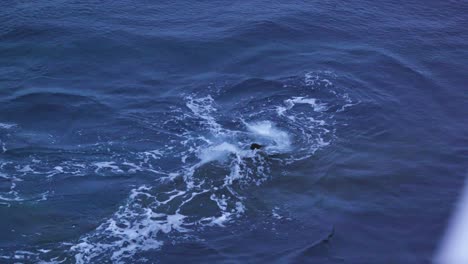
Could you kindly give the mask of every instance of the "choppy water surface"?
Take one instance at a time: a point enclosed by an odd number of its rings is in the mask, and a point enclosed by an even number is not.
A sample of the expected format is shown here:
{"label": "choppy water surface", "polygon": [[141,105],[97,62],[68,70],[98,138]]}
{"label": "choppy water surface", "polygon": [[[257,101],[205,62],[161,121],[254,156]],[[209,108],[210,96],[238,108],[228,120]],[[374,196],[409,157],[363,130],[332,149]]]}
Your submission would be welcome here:
{"label": "choppy water surface", "polygon": [[[45,263],[242,263],[430,263],[467,172],[466,63],[468,47],[467,20],[468,6],[462,2],[425,2],[415,3],[354,1],[347,3],[328,1],[306,3],[228,2],[93,2],[57,1],[38,3],[5,1],[0,4],[0,230],[0,263]],[[263,145],[262,149],[250,150],[251,143]]]}

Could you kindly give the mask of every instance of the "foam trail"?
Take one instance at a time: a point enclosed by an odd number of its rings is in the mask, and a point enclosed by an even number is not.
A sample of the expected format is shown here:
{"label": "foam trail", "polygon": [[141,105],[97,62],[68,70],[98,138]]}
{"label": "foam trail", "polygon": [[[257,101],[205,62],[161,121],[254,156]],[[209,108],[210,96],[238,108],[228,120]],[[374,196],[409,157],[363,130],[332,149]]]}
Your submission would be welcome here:
{"label": "foam trail", "polygon": [[[253,100],[246,106],[233,112],[224,111],[222,103],[218,105],[213,97],[208,94],[201,97],[189,96],[185,97],[185,105],[161,125],[169,131],[175,127],[184,127],[181,132],[177,129],[177,139],[159,149],[135,153],[135,157],[126,155],[123,159],[117,156],[110,160],[95,160],[84,162],[83,167],[77,168],[66,163],[54,164],[53,170],[55,174],[78,170],[81,174],[94,173],[100,175],[123,175],[139,171],[152,172],[158,175],[158,184],[137,186],[131,192],[129,196],[113,215],[106,219],[93,231],[82,236],[76,243],[69,245],[69,251],[76,263],[102,262],[106,260],[116,263],[137,262],[144,259],[145,252],[161,250],[161,246],[197,238],[197,232],[208,226],[226,226],[250,210],[248,196],[242,191],[245,186],[260,185],[270,178],[272,169],[283,162],[292,162],[310,157],[318,149],[328,144],[333,138],[334,113],[330,111],[337,108],[333,101],[326,97],[311,98],[309,85],[291,95],[283,96],[277,101],[271,100],[268,105]],[[329,81],[312,76],[309,80],[325,88],[331,85]],[[259,151],[253,151],[248,148],[253,142],[266,146]],[[177,166],[166,168],[165,164],[166,160],[173,161]],[[273,216],[276,220],[283,218],[274,209]],[[29,167],[24,166],[18,172],[29,173]],[[330,89],[331,97],[335,98],[336,94]],[[194,208],[201,208],[193,213]]]}
{"label": "foam trail", "polygon": [[[207,141],[199,141],[188,150],[188,154],[196,156],[197,161],[184,167],[176,173],[171,174],[170,181],[182,176],[184,182],[176,189],[167,193],[168,197],[162,200],[156,187],[143,186],[133,190],[127,202],[109,219],[98,227],[96,231],[80,239],[79,243],[71,247],[76,263],[87,263],[107,256],[116,263],[131,259],[138,252],[160,249],[170,232],[172,239],[192,231],[191,227],[216,226],[222,226],[245,213],[246,207],[242,202],[244,198],[233,189],[236,183],[253,183],[258,185],[265,181],[268,168],[264,160],[249,149],[242,149],[246,142],[242,143],[235,132],[231,133],[227,131],[217,142]],[[272,142],[272,148],[279,150],[289,149],[291,143],[287,133],[279,129],[270,121],[245,124],[250,133],[244,133],[266,142]],[[195,198],[204,194],[209,194],[209,199],[217,208],[210,211],[199,217],[190,216],[184,213],[184,208],[196,200]],[[224,179],[220,181],[213,181],[203,178],[197,170],[202,167],[213,162],[225,164],[224,168],[228,169]],[[196,107],[196,117],[201,118],[213,134],[217,135],[223,128],[217,124],[215,119],[210,117],[212,100],[205,99],[203,104],[209,111],[205,112]],[[96,174],[102,170],[121,171],[115,162],[95,162]],[[246,164],[245,159],[251,159],[256,165],[256,172]],[[168,206],[178,209],[174,211],[167,211]],[[188,135],[189,139],[198,137],[195,135]]]}

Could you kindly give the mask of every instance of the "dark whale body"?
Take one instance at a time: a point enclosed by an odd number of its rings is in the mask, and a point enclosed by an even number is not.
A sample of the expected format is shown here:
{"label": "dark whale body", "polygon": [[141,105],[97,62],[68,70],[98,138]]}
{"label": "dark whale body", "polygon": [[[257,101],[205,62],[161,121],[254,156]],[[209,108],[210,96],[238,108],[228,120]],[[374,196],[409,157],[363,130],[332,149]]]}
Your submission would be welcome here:
{"label": "dark whale body", "polygon": [[252,143],[250,147],[251,150],[260,149],[264,146],[261,145],[256,143]]}

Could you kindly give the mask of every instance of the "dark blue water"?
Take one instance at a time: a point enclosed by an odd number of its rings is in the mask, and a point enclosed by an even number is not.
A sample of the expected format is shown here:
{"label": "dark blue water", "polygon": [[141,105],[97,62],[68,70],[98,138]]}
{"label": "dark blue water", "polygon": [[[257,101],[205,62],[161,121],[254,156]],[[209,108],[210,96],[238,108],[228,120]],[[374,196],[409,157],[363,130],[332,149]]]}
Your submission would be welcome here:
{"label": "dark blue water", "polygon": [[[467,173],[468,143],[468,65],[468,3],[464,1],[286,1],[282,3],[267,1],[4,1],[0,5],[0,263],[431,263]],[[253,151],[248,147],[255,142],[264,147]]]}

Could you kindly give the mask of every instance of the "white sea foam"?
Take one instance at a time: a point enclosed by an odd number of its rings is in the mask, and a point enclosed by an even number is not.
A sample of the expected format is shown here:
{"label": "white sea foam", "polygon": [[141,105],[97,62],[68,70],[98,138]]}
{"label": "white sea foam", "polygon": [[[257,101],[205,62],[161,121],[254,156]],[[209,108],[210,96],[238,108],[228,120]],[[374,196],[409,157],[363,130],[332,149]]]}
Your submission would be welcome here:
{"label": "white sea foam", "polygon": [[[136,262],[135,255],[159,249],[162,245],[192,238],[196,235],[195,230],[201,231],[207,226],[223,227],[244,216],[250,206],[243,187],[262,184],[270,178],[273,165],[288,163],[309,157],[317,150],[329,144],[334,137],[332,109],[347,108],[346,104],[336,105],[315,95],[309,87],[333,87],[332,81],[311,74],[305,78],[306,87],[294,96],[284,97],[270,105],[263,102],[260,106],[253,105],[232,113],[224,113],[211,95],[185,97],[185,106],[173,113],[170,120],[162,120],[160,124],[164,128],[185,127],[180,133],[174,136],[175,140],[164,142],[160,148],[123,155],[123,159],[117,155],[105,160],[72,161],[55,164],[40,172],[59,177],[63,174],[86,175],[93,172],[102,175],[123,175],[140,172],[149,172],[159,176],[157,184],[145,185],[134,188],[116,212],[104,221],[93,231],[82,236],[77,243],[68,246],[77,263],[91,263],[109,260],[114,263]],[[21,177],[32,173],[44,164],[40,161],[18,166],[17,171]],[[14,184],[10,193],[0,193],[10,200],[20,197]],[[270,212],[274,219],[280,220],[286,217],[275,208]],[[253,151],[248,148],[254,142],[264,145],[263,149]],[[226,116],[233,126],[224,127]],[[176,166],[164,166],[167,160]],[[52,193],[43,193],[45,198]]]}
{"label": "white sea foam", "polygon": [[16,125],[17,124],[4,123],[0,123],[0,129],[10,129],[15,127]]}
{"label": "white sea foam", "polygon": [[198,155],[200,161],[197,165],[202,165],[209,162],[217,160],[217,161],[221,161],[226,160],[227,156],[230,154],[239,152],[239,150],[235,145],[225,142],[222,143],[218,145],[208,147],[205,149],[201,150],[201,151]]}
{"label": "white sea foam", "polygon": [[203,120],[203,124],[209,128],[213,133],[217,134],[221,133],[222,129],[220,125],[216,121],[214,115],[217,111],[213,104],[214,104],[214,100],[209,94],[208,96],[199,98],[187,97],[188,101],[187,101],[186,105],[193,113],[197,117]]}
{"label": "white sea foam", "polygon": [[150,151],[146,151],[141,153],[141,154],[144,158],[144,162],[147,163],[148,163],[150,159],[156,160],[160,159],[163,155],[164,153],[162,151],[158,150],[152,150]]}
{"label": "white sea foam", "polygon": [[284,106],[278,106],[276,109],[277,113],[280,117],[284,115],[286,111],[290,110],[297,104],[306,104],[310,105],[313,109],[315,111],[319,112],[323,111],[327,109],[326,104],[320,103],[318,103],[317,99],[312,98],[300,97],[293,97],[293,98],[285,100],[284,102]]}
{"label": "white sea foam", "polygon": [[[97,228],[95,232],[82,238],[78,244],[74,245],[71,249],[75,254],[76,263],[86,263],[91,262],[97,258],[108,255],[115,263],[131,257],[137,252],[156,249],[162,246],[164,242],[160,237],[166,234],[186,233],[191,231],[191,227],[216,226],[222,226],[245,213],[246,209],[243,203],[243,198],[231,187],[237,182],[241,181],[259,184],[265,180],[264,159],[255,155],[251,150],[242,148],[235,133],[222,133],[230,135],[223,138],[224,142],[216,143],[205,140],[201,141],[202,145],[192,147],[189,153],[197,158],[197,162],[184,167],[178,172],[172,175],[172,179],[183,176],[185,186],[181,189],[168,192],[165,199],[157,198],[160,194],[153,187],[145,186],[134,189],[130,195],[125,205],[121,206],[117,213]],[[278,128],[270,121],[254,122],[245,124],[251,138],[272,143],[271,149],[284,150],[290,147],[289,135]],[[219,184],[195,176],[198,169],[212,162],[226,163],[229,172]],[[215,205],[217,209],[199,218],[189,217],[183,213],[183,208],[205,194],[209,194],[209,198]],[[97,172],[103,169],[120,170],[116,164],[111,162],[94,163]],[[245,163],[244,159],[249,159],[257,163],[258,167],[254,170]],[[171,212],[163,209],[169,203],[177,209]],[[217,133],[223,129],[220,125],[213,133]],[[215,119],[206,118],[212,124],[216,123]],[[259,175],[256,180],[253,175]]]}
{"label": "white sea foam", "polygon": [[272,216],[277,219],[281,219],[284,217],[282,216],[277,212],[279,208],[278,207],[274,207],[272,210]]}
{"label": "white sea foam", "polygon": [[33,173],[34,171],[31,167],[30,165],[26,165],[22,167],[17,170],[18,172],[27,173]]}
{"label": "white sea foam", "polygon": [[95,162],[94,165],[96,167],[95,172],[98,173],[103,170],[105,169],[109,169],[114,172],[121,173],[123,173],[123,170],[120,169],[119,166],[117,166],[115,162],[111,161],[113,162]]}
{"label": "white sea foam", "polygon": [[[255,135],[253,136],[261,141],[266,140],[268,145],[267,144],[267,149],[271,150],[284,152],[290,150],[291,146],[291,142],[290,135],[286,132],[278,128],[273,122],[269,121],[259,121],[261,122],[246,123],[247,129]],[[272,142],[275,144],[268,144]]]}
{"label": "white sea foam", "polygon": [[[109,219],[97,228],[95,232],[82,238],[78,244],[74,245],[71,249],[75,254],[76,263],[88,263],[100,257],[108,255],[115,263],[131,257],[137,252],[160,248],[164,244],[163,234],[174,234],[191,232],[192,227],[215,226],[224,226],[231,221],[245,213],[244,197],[235,190],[236,184],[252,184],[259,185],[268,178],[269,166],[265,156],[257,155],[247,147],[252,142],[258,142],[266,145],[265,151],[269,153],[286,153],[292,150],[292,139],[289,133],[270,120],[263,120],[248,122],[242,121],[245,127],[245,131],[234,131],[225,129],[216,121],[215,114],[214,99],[210,96],[198,98],[188,97],[187,106],[192,112],[194,118],[201,120],[201,124],[212,134],[213,138],[209,139],[202,135],[193,134],[186,134],[187,139],[180,142],[188,148],[179,155],[183,166],[178,172],[166,173],[172,181],[181,176],[184,180],[184,186],[180,189],[168,193],[165,199],[158,198],[159,194],[153,187],[144,186],[134,189],[126,203]],[[199,218],[190,217],[183,213],[183,209],[198,198],[209,194],[209,198],[218,210],[207,212]],[[199,176],[197,171],[211,162],[223,163],[228,172],[220,183]],[[323,106],[314,99],[302,97],[294,97],[284,102],[288,111],[292,109],[295,104],[307,104],[317,111],[321,111]],[[99,162],[94,164],[98,173],[107,168],[113,171],[122,171],[122,168],[113,162]],[[146,163],[150,158],[155,160],[160,159],[161,153],[157,151],[144,154]],[[163,209],[169,203],[177,210],[171,212]],[[123,164],[136,170],[138,166],[132,163],[127,162]],[[186,161],[192,159],[192,164]],[[255,164],[253,168],[249,163]]]}
{"label": "white sea foam", "polygon": [[329,88],[333,86],[333,84],[328,78],[324,78],[324,76],[333,77],[337,76],[332,72],[330,71],[320,71],[316,72],[309,72],[305,73],[304,77],[304,81],[306,85],[307,86],[315,88],[315,87],[319,87],[323,86],[327,88]]}
{"label": "white sea foam", "polygon": [[[135,252],[156,249],[163,245],[163,242],[157,239],[158,234],[163,233],[169,233],[173,231],[182,232],[188,231],[183,225],[186,217],[178,212],[172,213],[163,213],[157,212],[158,206],[169,203],[172,200],[185,194],[184,191],[177,192],[170,196],[167,200],[159,201],[151,192],[153,188],[146,186],[142,186],[133,190],[126,204],[120,207],[117,213],[110,219],[98,227],[95,234],[89,236],[82,239],[81,242],[73,246],[71,250],[76,252],[75,259],[77,263],[87,263],[92,262],[94,258],[98,257],[105,253],[109,254],[112,261],[118,263],[124,259],[132,256]],[[150,202],[148,207],[141,207],[141,201]],[[101,241],[101,237],[108,237],[107,242]]]}

